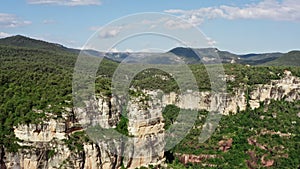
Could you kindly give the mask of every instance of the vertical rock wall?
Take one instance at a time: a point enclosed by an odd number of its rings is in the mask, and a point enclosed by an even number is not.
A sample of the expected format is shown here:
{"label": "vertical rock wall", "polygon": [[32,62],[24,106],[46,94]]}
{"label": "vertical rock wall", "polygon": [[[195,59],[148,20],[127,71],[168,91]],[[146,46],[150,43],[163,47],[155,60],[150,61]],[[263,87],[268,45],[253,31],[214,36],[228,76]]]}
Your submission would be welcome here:
{"label": "vertical rock wall", "polygon": [[[245,110],[247,105],[246,88],[237,89],[231,94],[213,94],[209,92],[197,92],[189,91],[180,95],[172,92],[168,94],[163,95],[158,91],[144,91],[145,94],[140,96],[131,98],[128,103],[127,108],[128,112],[127,116],[129,120],[128,129],[130,137],[126,143],[121,140],[90,142],[83,143],[83,151],[77,152],[71,151],[67,145],[65,145],[65,141],[69,139],[71,134],[78,131],[82,131],[85,127],[99,125],[105,129],[114,129],[120,120],[121,110],[121,100],[117,97],[108,97],[100,96],[90,101],[86,102],[87,107],[69,110],[69,113],[59,119],[50,117],[41,124],[20,125],[15,128],[14,132],[17,138],[21,140],[19,144],[29,148],[24,148],[15,153],[7,152],[3,146],[0,147],[0,169],[9,169],[22,168],[26,169],[45,168],[64,168],[81,169],[79,168],[94,169],[98,168],[109,169],[120,168],[122,165],[128,168],[134,168],[142,166],[154,165],[158,166],[164,162],[164,148],[165,144],[164,135],[164,121],[162,115],[162,108],[167,105],[173,104],[183,109],[204,110],[217,110],[224,114],[231,112],[236,113],[240,110]],[[249,96],[249,103],[251,108],[258,108],[261,102],[268,104],[272,99],[277,100],[283,99],[287,101],[300,100],[300,79],[286,72],[286,76],[279,80],[273,80],[268,84],[255,85]]]}

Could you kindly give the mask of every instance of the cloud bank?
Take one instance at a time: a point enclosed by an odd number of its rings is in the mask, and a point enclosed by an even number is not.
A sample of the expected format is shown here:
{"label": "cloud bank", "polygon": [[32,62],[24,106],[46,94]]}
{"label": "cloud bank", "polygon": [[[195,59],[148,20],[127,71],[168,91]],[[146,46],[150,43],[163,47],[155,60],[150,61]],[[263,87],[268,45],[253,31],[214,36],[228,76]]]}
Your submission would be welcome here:
{"label": "cloud bank", "polygon": [[11,34],[4,32],[0,32],[0,38],[4,38],[6,37],[13,36]]}
{"label": "cloud bank", "polygon": [[242,7],[232,6],[223,5],[218,7],[212,7],[202,8],[194,10],[187,10],[173,9],[165,10],[165,12],[172,14],[178,15],[182,18],[185,19],[194,25],[200,25],[204,20],[209,19],[221,18],[226,19],[232,20],[239,19],[266,19],[278,21],[300,21],[300,0],[283,0],[282,2],[275,0],[264,0],[256,4],[249,4]]}
{"label": "cloud bank", "polygon": [[0,28],[14,28],[27,25],[31,24],[31,22],[30,21],[26,21],[22,20],[14,15],[5,13],[0,13]]}
{"label": "cloud bank", "polygon": [[120,33],[123,28],[122,26],[116,26],[112,27],[105,27],[99,31],[99,37],[104,38],[110,38],[115,37]]}
{"label": "cloud bank", "polygon": [[28,0],[26,1],[30,4],[46,4],[53,5],[70,6],[79,6],[96,5],[101,5],[101,1],[99,0]]}

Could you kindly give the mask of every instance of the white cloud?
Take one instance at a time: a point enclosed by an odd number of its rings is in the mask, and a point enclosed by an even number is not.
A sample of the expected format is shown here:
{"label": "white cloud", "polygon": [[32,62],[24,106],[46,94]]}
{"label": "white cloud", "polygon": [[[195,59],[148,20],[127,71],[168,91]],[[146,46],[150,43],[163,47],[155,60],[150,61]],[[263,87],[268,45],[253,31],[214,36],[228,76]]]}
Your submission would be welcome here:
{"label": "white cloud", "polygon": [[0,32],[0,38],[4,38],[6,37],[13,36],[11,34],[3,32]]}
{"label": "white cloud", "polygon": [[130,53],[134,52],[134,50],[130,49],[125,49],[124,53],[125,52]]}
{"label": "white cloud", "polygon": [[47,4],[54,5],[71,6],[77,6],[94,5],[101,5],[101,1],[99,0],[28,0],[26,1],[30,4]]}
{"label": "white cloud", "polygon": [[5,13],[0,13],[0,27],[5,28],[12,28],[28,25],[32,23],[29,21],[25,21],[20,19],[14,15]]}
{"label": "white cloud", "polygon": [[112,38],[115,37],[121,33],[121,31],[124,31],[132,28],[132,25],[126,24],[122,24],[124,25],[113,25],[97,26],[92,26],[88,28],[91,31],[97,32],[97,33],[100,38],[104,38],[104,39],[108,38]]}
{"label": "white cloud", "polygon": [[231,20],[238,19],[267,19],[281,21],[300,21],[300,1],[296,0],[284,0],[281,2],[277,0],[264,0],[256,4],[249,4],[242,7],[232,6],[222,5],[224,6],[202,8],[194,10],[184,10],[174,9],[166,10],[165,12],[178,15],[182,18],[186,20],[195,25],[199,25],[206,19],[222,18]]}
{"label": "white cloud", "polygon": [[192,27],[193,25],[191,24],[187,24],[189,23],[183,22],[183,21],[179,19],[177,20],[170,19],[168,20],[164,23],[166,28],[171,29],[188,29]]}
{"label": "white cloud", "polygon": [[152,29],[163,26],[166,28],[171,30],[176,29],[188,29],[192,27],[193,25],[188,23],[183,20],[179,18],[172,17],[162,17],[162,18],[151,20],[144,20],[140,23],[147,25],[149,25],[149,28]]}
{"label": "white cloud", "polygon": [[216,41],[209,37],[207,37],[208,45],[213,46],[214,46],[218,43]]}
{"label": "white cloud", "polygon": [[116,36],[120,33],[123,28],[122,26],[117,26],[113,27],[105,27],[99,31],[99,37],[104,38],[111,38]]}
{"label": "white cloud", "polygon": [[116,53],[121,52],[116,48],[111,48],[108,52]]}

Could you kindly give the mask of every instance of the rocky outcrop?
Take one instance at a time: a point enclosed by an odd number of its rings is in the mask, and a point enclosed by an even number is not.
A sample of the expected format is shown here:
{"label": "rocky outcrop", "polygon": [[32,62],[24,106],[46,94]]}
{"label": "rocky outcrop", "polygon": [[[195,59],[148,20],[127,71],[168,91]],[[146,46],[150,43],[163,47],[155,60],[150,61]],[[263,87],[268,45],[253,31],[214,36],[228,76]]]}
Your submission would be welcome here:
{"label": "rocky outcrop", "polygon": [[47,168],[55,168],[59,167],[68,156],[70,153],[66,146],[63,145],[63,143],[56,143],[56,151],[59,153],[54,156],[53,155],[53,159],[49,156],[48,152],[54,148],[49,145],[49,143],[32,143],[29,148],[20,150],[16,153],[6,153],[6,158],[5,160],[7,168],[22,168],[26,169]]}
{"label": "rocky outcrop", "polygon": [[49,115],[42,123],[38,124],[19,125],[14,128],[14,132],[17,138],[21,140],[18,144],[24,147],[17,152],[6,152],[4,147],[0,152],[1,157],[0,161],[1,169],[5,167],[9,169],[19,168],[24,169],[49,168],[72,168],[77,169],[85,168],[89,169],[108,168],[118,168],[121,164],[121,157],[118,157],[119,161],[115,159],[115,154],[109,154],[108,147],[115,147],[115,145],[109,145],[104,142],[100,143],[82,142],[83,151],[73,150],[70,149],[66,142],[74,132],[82,131],[84,126],[81,124],[89,125],[98,124],[105,128],[111,128],[115,127],[119,119],[120,109],[118,101],[116,97],[99,97],[94,100],[87,102],[87,105],[85,109],[65,109],[69,112],[63,114],[63,118],[59,118]]}
{"label": "rocky outcrop", "polygon": [[185,154],[176,154],[176,155],[179,159],[180,162],[184,164],[192,163],[196,163],[200,164],[201,162],[202,166],[215,167],[216,167],[216,165],[210,164],[203,164],[202,162],[205,160],[209,159],[220,158],[220,156],[213,154],[203,154],[199,155]]}
{"label": "rocky outcrop", "polygon": [[264,154],[261,158],[261,164],[265,167],[269,167],[273,166],[274,162],[274,160],[270,159],[272,160],[265,160],[265,157],[268,155]]}
{"label": "rocky outcrop", "polygon": [[245,95],[245,90],[243,89],[237,89],[234,94],[223,93],[213,94],[209,92],[198,92],[188,91],[185,93],[179,95],[179,94],[172,92],[163,96],[163,105],[168,105],[173,104],[182,109],[202,110],[213,111],[217,111],[222,113],[223,114],[229,114],[229,112],[237,113],[239,107],[240,110],[245,110],[247,105]]}
{"label": "rocky outcrop", "polygon": [[165,146],[164,138],[164,124],[162,114],[162,108],[161,101],[158,97],[157,92],[148,92],[144,95],[130,99],[128,106],[128,112],[127,116],[129,121],[128,126],[129,135],[132,136],[127,144],[130,146],[125,149],[124,163],[127,168],[136,168],[142,166],[146,166],[150,165],[157,166],[161,164],[164,160],[164,144]]}
{"label": "rocky outcrop", "polygon": [[102,96],[102,95],[90,100],[85,102],[86,106],[83,108],[75,108],[75,115],[81,125],[85,128],[92,126],[99,125],[103,128],[112,128],[116,127],[117,123],[118,123],[121,112],[121,105],[120,100],[118,97],[114,96]]}
{"label": "rocky outcrop", "polygon": [[[180,94],[173,92],[163,95],[162,101],[164,106],[168,105],[173,104],[180,108],[185,109],[203,110],[212,111],[217,111],[227,116],[231,112],[236,113],[240,110],[246,110],[247,104],[246,87],[242,87],[244,88],[235,89],[232,94],[222,93],[214,94],[210,92],[198,92],[188,91],[184,93]],[[290,72],[286,70],[284,77],[279,80],[273,80],[268,84],[260,84],[252,86],[253,90],[249,95],[249,104],[252,109],[259,107],[261,102],[268,104],[272,100],[279,100],[283,99],[287,101],[294,101],[300,99],[300,78],[298,77],[292,76]]]}
{"label": "rocky outcrop", "polygon": [[222,140],[218,142],[219,147],[219,151],[220,150],[224,152],[228,151],[231,147],[233,142],[233,139],[231,138],[227,140]]}
{"label": "rocky outcrop", "polygon": [[87,169],[93,169],[100,168],[101,165],[103,161],[103,157],[101,155],[100,147],[96,144],[85,144],[84,147],[85,157],[84,164],[84,168]]}
{"label": "rocky outcrop", "polygon": [[[286,72],[284,77],[279,80],[273,80],[268,84],[258,85],[252,86],[252,91],[247,98],[246,93],[246,87],[234,90],[232,94],[224,93],[219,93],[187,91],[181,94],[174,93],[164,94],[160,91],[142,91],[143,94],[136,97],[131,97],[127,104],[128,132],[129,137],[117,137],[104,140],[99,139],[82,142],[82,149],[78,150],[71,150],[67,142],[73,133],[97,126],[110,132],[114,130],[119,122],[123,110],[122,107],[123,102],[121,97],[113,96],[99,96],[89,101],[85,102],[86,106],[82,108],[67,109],[67,113],[63,113],[63,117],[59,118],[50,116],[40,124],[19,125],[14,128],[14,132],[17,138],[21,140],[19,144],[25,147],[14,153],[6,152],[4,147],[0,147],[0,165],[1,169],[24,168],[28,169],[39,168],[84,168],[93,169],[97,168],[110,169],[120,168],[122,165],[127,168],[133,168],[150,165],[159,166],[164,163],[164,153],[166,132],[164,129],[164,120],[162,116],[162,110],[167,105],[173,104],[182,109],[217,111],[223,114],[236,113],[240,110],[245,110],[248,103],[252,109],[259,107],[261,102],[268,104],[272,99],[277,100],[284,99],[288,101],[300,100],[300,79]],[[197,162],[204,158],[216,158],[207,156],[198,157],[190,156],[182,156],[183,162]],[[219,143],[224,152],[230,147],[232,141],[229,140]],[[265,166],[270,166],[272,162],[261,159]],[[250,166],[252,161],[248,161]]]}
{"label": "rocky outcrop", "polygon": [[291,101],[298,100],[300,99],[300,78],[291,75],[290,71],[285,71],[285,77],[279,80],[272,80],[270,84],[261,84],[257,85],[253,88],[256,88],[251,92],[249,101],[251,108],[257,108],[260,106],[260,102],[264,102],[266,104],[270,103],[271,100],[279,100],[283,99],[287,101]]}
{"label": "rocky outcrop", "polygon": [[55,138],[61,140],[66,138],[66,136],[65,123],[60,120],[58,120],[50,119],[49,121],[45,121],[41,124],[36,124],[20,125],[16,127],[15,128],[14,132],[16,136],[20,139],[24,141],[33,142],[49,142]]}

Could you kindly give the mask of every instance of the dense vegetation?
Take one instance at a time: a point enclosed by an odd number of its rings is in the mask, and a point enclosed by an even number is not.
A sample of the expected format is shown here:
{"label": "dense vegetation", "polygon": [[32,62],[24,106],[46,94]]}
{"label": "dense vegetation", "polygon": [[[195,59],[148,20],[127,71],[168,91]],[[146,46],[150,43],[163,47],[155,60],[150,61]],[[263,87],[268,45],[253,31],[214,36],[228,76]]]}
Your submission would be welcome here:
{"label": "dense vegetation", "polygon": [[[256,109],[243,111],[235,115],[228,116],[224,116],[220,122],[218,127],[213,135],[205,143],[199,143],[198,137],[200,136],[201,130],[208,112],[199,112],[197,121],[195,122],[195,126],[183,140],[171,150],[173,154],[176,158],[171,163],[170,167],[177,168],[209,168],[197,163],[193,164],[192,163],[184,165],[179,162],[178,156],[176,157],[176,153],[182,154],[205,155],[216,155],[218,158],[204,159],[200,162],[203,164],[209,164],[215,168],[251,168],[247,161],[255,163],[257,164],[251,167],[258,168],[264,167],[263,166],[261,159],[264,155],[269,160],[274,160],[274,164],[270,168],[298,168],[300,163],[299,153],[300,155],[300,126],[299,128],[300,119],[297,115],[299,112],[300,102],[272,101],[271,105],[261,107]],[[220,150],[219,141],[231,139],[234,140],[228,151],[224,151]],[[248,139],[256,141],[256,144],[250,144]],[[173,106],[166,109],[175,109]]]}
{"label": "dense vegetation", "polygon": [[[21,123],[25,124],[34,123],[38,123],[40,118],[45,118],[45,111],[54,114],[52,115],[60,116],[64,106],[70,106],[70,102],[65,102],[71,100],[71,84],[72,76],[71,71],[76,57],[74,55],[67,53],[59,53],[48,51],[23,48],[7,47],[1,46],[0,49],[0,106],[0,144],[4,144],[9,149],[15,152],[18,145],[14,144],[13,127]],[[38,114],[38,110],[44,110]]]}
{"label": "dense vegetation", "polygon": [[74,53],[79,51],[79,50],[67,48],[59,44],[51,43],[40,40],[38,40],[27,37],[21,35],[17,35],[15,36],[9,37],[1,39],[0,40],[0,45],[7,46],[20,47],[24,47],[32,49],[46,50],[50,51],[61,52],[69,52]]}
{"label": "dense vegetation", "polygon": [[300,56],[300,51],[293,51],[289,52],[285,54],[281,57],[274,60],[270,62],[266,63],[266,65],[279,66],[289,65],[292,66],[300,66],[300,59],[299,54]]}
{"label": "dense vegetation", "polygon": [[[10,151],[16,151],[21,147],[16,143],[18,139],[14,136],[13,127],[22,124],[39,123],[46,118],[61,118],[67,107],[72,107],[72,79],[74,66],[77,58],[77,54],[64,48],[47,43],[39,42],[41,47],[37,47],[34,40],[25,46],[19,41],[9,43],[10,46],[0,46],[0,149],[2,145]],[[212,137],[204,143],[199,143],[198,138],[207,113],[204,111],[198,112],[198,118],[193,129],[189,133],[178,145],[171,150],[171,154],[181,153],[198,155],[203,154],[218,154],[221,158],[207,159],[203,163],[213,164],[221,168],[244,168],[248,166],[245,160],[255,160],[250,157],[249,152],[255,152],[255,159],[259,159],[266,154],[266,159],[273,159],[275,163],[272,168],[280,167],[297,168],[300,163],[299,155],[300,146],[299,127],[300,119],[297,115],[300,102],[291,103],[280,101],[274,101],[268,106],[263,106],[258,109],[244,111],[235,115],[223,117],[218,128]],[[267,83],[274,79],[278,79],[282,77],[284,70],[291,70],[293,74],[300,77],[300,68],[284,66],[279,67],[269,66],[248,66],[237,64],[224,64],[224,70],[227,75],[227,89],[230,93],[236,87],[246,86],[250,89],[254,84]],[[147,69],[137,74],[131,84],[134,88],[145,89],[160,89],[165,92],[180,91],[173,76],[158,69]],[[96,92],[109,96],[111,95],[111,80],[119,63],[104,58],[97,72],[96,87]],[[209,77],[204,65],[198,64],[188,65],[195,77],[200,91],[206,91],[211,89]],[[84,132],[76,132],[65,142],[71,150],[79,151],[83,149],[82,142],[88,141]],[[165,119],[165,129],[169,128],[178,114],[179,108],[172,106],[167,106],[164,111],[163,115]],[[218,141],[233,138],[233,145],[227,152],[219,151]],[[115,130],[123,134],[128,135],[127,125],[129,120],[122,116],[120,122]],[[188,167],[195,168],[204,166],[193,164],[182,165],[176,157],[174,161],[169,161],[171,167],[176,168]],[[276,134],[262,134],[263,128],[267,131],[279,131],[283,133],[293,133],[287,137],[281,137]],[[264,150],[248,143],[249,138],[256,139],[258,143],[265,144],[268,149]],[[292,58],[299,58],[297,52],[290,53]],[[262,166],[261,161],[256,161],[258,167]],[[189,85],[189,80],[179,79]],[[184,75],[184,72],[177,71],[177,73]],[[291,60],[298,63],[298,60]]]}

